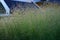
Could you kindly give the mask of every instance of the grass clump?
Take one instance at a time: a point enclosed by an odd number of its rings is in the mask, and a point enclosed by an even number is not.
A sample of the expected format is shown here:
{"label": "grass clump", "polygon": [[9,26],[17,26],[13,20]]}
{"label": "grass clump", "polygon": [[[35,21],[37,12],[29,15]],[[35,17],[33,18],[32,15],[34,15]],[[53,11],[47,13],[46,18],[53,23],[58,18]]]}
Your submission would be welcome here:
{"label": "grass clump", "polygon": [[23,11],[19,11],[20,9],[15,10],[12,15],[8,17],[4,17],[0,18],[0,40],[60,40],[60,10],[59,12],[60,8],[60,5],[58,8],[54,7],[45,7],[38,9],[31,9],[27,8],[23,13]]}

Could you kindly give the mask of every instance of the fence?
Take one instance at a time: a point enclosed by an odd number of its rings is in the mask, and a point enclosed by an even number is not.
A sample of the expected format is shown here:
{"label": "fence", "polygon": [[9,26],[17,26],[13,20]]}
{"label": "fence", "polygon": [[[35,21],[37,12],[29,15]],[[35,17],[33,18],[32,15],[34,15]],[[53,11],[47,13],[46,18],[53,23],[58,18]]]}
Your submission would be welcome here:
{"label": "fence", "polygon": [[[41,2],[45,1],[54,2],[59,2],[60,4],[60,0],[0,0],[0,2],[3,6],[6,12],[5,14],[0,13],[0,16],[8,16],[10,13],[10,7],[8,7],[12,5],[10,4],[15,1],[18,2],[26,2],[31,3],[34,2],[32,3],[38,7],[40,6],[38,6],[39,4],[37,6],[36,2]],[[1,5],[0,4],[0,6],[1,6]]]}

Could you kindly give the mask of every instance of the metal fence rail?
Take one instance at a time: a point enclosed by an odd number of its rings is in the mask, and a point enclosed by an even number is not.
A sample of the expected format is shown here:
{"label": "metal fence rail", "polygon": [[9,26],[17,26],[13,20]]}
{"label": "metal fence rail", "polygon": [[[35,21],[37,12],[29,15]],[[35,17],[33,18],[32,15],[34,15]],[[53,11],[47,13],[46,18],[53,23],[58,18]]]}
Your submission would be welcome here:
{"label": "metal fence rail", "polygon": [[10,14],[10,10],[8,6],[5,2],[4,0],[0,0],[0,2],[3,6],[6,12],[5,14],[0,13],[0,16],[8,16]]}

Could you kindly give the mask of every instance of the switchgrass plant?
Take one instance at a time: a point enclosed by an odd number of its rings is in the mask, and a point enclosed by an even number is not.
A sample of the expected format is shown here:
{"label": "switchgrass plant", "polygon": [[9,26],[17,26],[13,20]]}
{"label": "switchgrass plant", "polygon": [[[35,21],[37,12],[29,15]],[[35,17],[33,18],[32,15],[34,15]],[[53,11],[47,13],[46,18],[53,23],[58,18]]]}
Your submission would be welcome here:
{"label": "switchgrass plant", "polygon": [[54,6],[47,6],[49,7],[44,6],[44,7],[37,9],[30,8],[26,8],[24,11],[24,9],[22,10],[15,8],[12,14],[10,15],[12,16],[4,17],[0,17],[0,40],[60,40],[60,6],[57,6],[57,8]]}

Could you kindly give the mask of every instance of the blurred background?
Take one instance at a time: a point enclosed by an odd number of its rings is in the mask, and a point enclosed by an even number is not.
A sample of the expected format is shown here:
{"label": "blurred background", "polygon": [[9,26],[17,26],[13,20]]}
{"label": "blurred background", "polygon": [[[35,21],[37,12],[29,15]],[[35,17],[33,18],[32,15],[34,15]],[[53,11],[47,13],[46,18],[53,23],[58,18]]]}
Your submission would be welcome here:
{"label": "blurred background", "polygon": [[[11,11],[11,12],[10,16],[6,16],[0,17],[0,40],[60,40],[60,0],[50,0],[49,2],[45,2],[41,3],[40,8],[36,8],[36,7],[33,3],[19,2],[14,1],[16,2],[9,0],[5,0],[9,7],[10,7]],[[1,9],[0,7],[1,10],[4,9],[1,5],[0,3],[0,5]]]}

